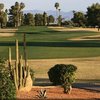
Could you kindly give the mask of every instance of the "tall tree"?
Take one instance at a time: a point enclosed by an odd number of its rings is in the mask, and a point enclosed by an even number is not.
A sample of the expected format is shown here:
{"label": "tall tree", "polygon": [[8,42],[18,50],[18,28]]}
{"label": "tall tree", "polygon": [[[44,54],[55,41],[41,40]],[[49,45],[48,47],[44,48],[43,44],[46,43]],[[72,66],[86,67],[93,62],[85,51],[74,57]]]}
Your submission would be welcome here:
{"label": "tall tree", "polygon": [[58,20],[58,25],[61,26],[62,20],[63,19],[61,15],[59,15]]}
{"label": "tall tree", "polygon": [[100,27],[100,4],[99,3],[95,3],[97,4],[94,4],[87,8],[87,17],[88,25],[93,27],[97,26]]}
{"label": "tall tree", "polygon": [[59,4],[57,1],[54,6],[56,9],[56,22],[58,17],[58,12]]}
{"label": "tall tree", "polygon": [[48,18],[48,22],[47,20],[49,26],[50,23],[54,23],[55,19],[53,15],[49,15]]}
{"label": "tall tree", "polygon": [[43,26],[43,15],[41,14],[35,14],[35,26]]}
{"label": "tall tree", "polygon": [[79,27],[82,26],[84,27],[86,24],[86,18],[85,14],[81,12],[77,12],[73,11],[74,15],[72,19],[71,19],[75,24],[75,25]]}
{"label": "tall tree", "polygon": [[34,17],[33,14],[29,13],[25,14],[24,15],[24,24],[27,25],[35,25]]}
{"label": "tall tree", "polygon": [[17,27],[21,25],[23,13],[22,10],[25,6],[24,3],[21,3],[15,2],[15,5],[11,6],[11,9],[9,10],[10,14],[12,17],[13,21],[12,22],[14,23],[15,27]]}
{"label": "tall tree", "polygon": [[4,4],[2,3],[0,3],[0,25],[2,29],[3,21],[3,13],[5,12],[2,11],[4,7]]}
{"label": "tall tree", "polygon": [[46,26],[47,24],[47,13],[45,11],[43,14],[43,25]]}
{"label": "tall tree", "polygon": [[4,4],[0,3],[0,22],[1,26],[0,24],[1,28],[4,27],[6,27],[7,19],[7,11],[6,9],[4,13],[4,10],[3,12]]}
{"label": "tall tree", "polygon": [[0,12],[3,10],[4,6],[4,4],[2,3],[0,3]]}

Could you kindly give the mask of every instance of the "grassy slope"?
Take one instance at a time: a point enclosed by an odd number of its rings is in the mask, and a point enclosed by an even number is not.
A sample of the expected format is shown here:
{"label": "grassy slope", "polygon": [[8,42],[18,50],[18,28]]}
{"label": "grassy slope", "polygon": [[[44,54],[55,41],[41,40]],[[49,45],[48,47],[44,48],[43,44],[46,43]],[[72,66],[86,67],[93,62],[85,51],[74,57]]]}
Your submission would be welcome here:
{"label": "grassy slope", "polygon": [[[27,38],[26,39],[28,43],[27,47],[28,57],[28,58],[32,59],[32,58],[36,59],[41,58],[64,58],[69,57],[67,58],[79,57],[89,57],[100,56],[100,48],[98,46],[100,45],[100,41],[77,41],[79,42],[70,41],[66,40],[73,37],[85,36],[98,34],[100,33],[86,31],[68,32],[62,32],[56,31],[49,29],[46,27],[35,27],[29,26],[31,27],[23,26],[25,27],[20,27],[15,36],[13,37],[0,37],[0,55],[6,57],[7,57],[7,47],[12,45],[12,51],[14,51],[14,43],[15,39],[18,39],[21,43],[23,40],[23,34],[24,32],[28,33],[26,35]],[[21,47],[20,49],[23,54],[23,48]],[[98,47],[87,47],[93,45]],[[14,52],[12,52],[12,56],[14,59]]]}
{"label": "grassy slope", "polygon": [[[27,40],[27,41],[30,46],[27,46],[28,58],[32,59],[51,58],[66,58],[87,57],[91,57],[100,56],[100,48],[98,47],[88,47],[89,46],[93,45],[95,46],[100,44],[100,41],[86,41],[82,42],[80,41],[76,43],[72,41],[68,41],[67,39],[69,38],[82,36],[89,35],[94,35],[99,33],[93,32],[80,31],[76,32],[60,32],[54,31],[45,27],[21,27],[19,29],[14,37],[4,37],[6,38],[0,37],[0,56],[3,57],[7,57],[8,55],[8,50],[7,50],[9,46],[12,48],[12,55],[13,59],[15,55],[14,49],[15,51],[15,47],[13,43],[14,43],[15,39],[17,39],[21,41],[23,40],[23,35],[22,33],[26,32]],[[87,59],[86,62],[82,61],[71,62],[65,61],[65,63],[72,63],[78,66],[77,78],[80,79],[99,79],[99,69],[100,71],[99,63],[92,62],[87,62]],[[45,63],[49,63],[49,61],[40,63],[38,61],[36,65],[34,61],[31,65],[31,66],[35,71],[37,76],[42,77],[47,77],[47,72],[51,66],[53,64],[45,66]],[[23,48],[20,46],[19,48],[21,53],[23,54]],[[69,44],[67,43],[72,42]],[[85,46],[87,45],[87,47],[86,48]],[[59,60],[58,62],[60,63]],[[94,71],[95,69],[95,73]]]}

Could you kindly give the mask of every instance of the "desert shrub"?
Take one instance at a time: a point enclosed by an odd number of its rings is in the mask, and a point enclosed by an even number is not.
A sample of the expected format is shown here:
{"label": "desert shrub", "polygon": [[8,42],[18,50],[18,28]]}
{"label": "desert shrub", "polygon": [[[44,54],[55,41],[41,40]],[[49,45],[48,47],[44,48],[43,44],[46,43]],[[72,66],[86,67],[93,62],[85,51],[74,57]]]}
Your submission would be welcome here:
{"label": "desert shrub", "polygon": [[64,89],[65,90],[63,91],[68,93],[71,88],[72,84],[75,80],[75,73],[77,69],[77,67],[73,65],[69,64],[69,65],[62,64],[58,64],[56,65],[49,70],[48,73],[49,78],[51,82],[53,82],[54,85],[62,85]]}
{"label": "desert shrub", "polygon": [[0,59],[0,99],[2,100],[6,99],[4,100],[12,100],[10,99],[14,100],[16,96],[16,91],[14,83],[12,80],[11,75],[10,77],[10,72],[7,66],[6,65],[5,60],[4,59]]}
{"label": "desert shrub", "polygon": [[30,73],[33,84],[34,84],[35,79],[34,74],[35,73],[33,69],[30,69]]}

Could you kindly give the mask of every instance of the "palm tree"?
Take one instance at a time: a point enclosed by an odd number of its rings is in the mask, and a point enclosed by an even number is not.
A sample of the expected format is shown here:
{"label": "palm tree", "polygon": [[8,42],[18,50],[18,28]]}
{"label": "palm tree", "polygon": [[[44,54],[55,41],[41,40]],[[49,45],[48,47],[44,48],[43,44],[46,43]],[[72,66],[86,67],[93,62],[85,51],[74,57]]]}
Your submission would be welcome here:
{"label": "palm tree", "polygon": [[61,9],[58,9],[59,13],[59,17],[60,15],[60,13]]}
{"label": "palm tree", "polygon": [[[56,2],[54,7],[56,8],[56,15],[58,18],[58,12],[59,4],[60,3]],[[57,19],[56,18],[56,20],[57,20]]]}
{"label": "palm tree", "polygon": [[59,7],[59,3],[57,1],[55,4],[55,8],[58,9]]}

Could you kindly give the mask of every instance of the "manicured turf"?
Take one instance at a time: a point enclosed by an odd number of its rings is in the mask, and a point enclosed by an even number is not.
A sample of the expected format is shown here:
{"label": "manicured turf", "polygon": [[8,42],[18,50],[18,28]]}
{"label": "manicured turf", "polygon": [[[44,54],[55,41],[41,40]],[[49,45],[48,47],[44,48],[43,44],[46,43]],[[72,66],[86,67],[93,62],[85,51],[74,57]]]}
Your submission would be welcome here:
{"label": "manicured turf", "polygon": [[[86,57],[91,57],[100,56],[100,41],[95,40],[83,41],[72,41],[66,40],[75,37],[83,36],[94,35],[98,34],[100,33],[85,31],[81,31],[67,32],[63,32],[55,31],[46,27],[41,26],[37,27],[27,26],[22,26],[24,27],[20,27],[18,31],[17,31],[15,36],[11,37],[0,37],[0,56],[7,57],[7,51],[8,53],[7,47],[11,46],[12,48],[12,57],[14,58],[15,39],[17,39],[21,42],[18,44],[22,45],[23,37],[23,33],[26,33],[27,49],[28,54],[27,55],[29,59],[33,59],[48,58],[64,58]],[[23,47],[20,47],[21,52],[23,53]]]}
{"label": "manicured turf", "polygon": [[[26,33],[27,47],[27,58],[30,59],[43,59],[63,58],[74,58],[91,57],[95,57],[100,56],[100,42],[99,40],[77,41],[72,41],[68,40],[68,39],[76,37],[92,35],[95,35],[100,34],[100,33],[85,31],[66,32],[62,32],[51,30],[53,29],[49,29],[46,27],[35,27],[29,26],[31,27],[23,26],[25,27],[20,27],[18,31],[17,31],[15,36],[11,37],[0,37],[0,57],[8,58],[8,47],[10,46],[12,50],[12,57],[14,60],[15,56],[15,39],[17,39],[19,40],[19,44],[20,54],[24,55],[23,54],[23,33]],[[80,79],[91,79],[98,80],[99,78],[99,70],[100,68],[98,66],[100,65],[95,66],[95,63],[94,66],[93,66],[88,63],[84,65],[84,62],[78,66],[77,78]],[[45,74],[47,77],[47,71],[50,69],[48,68],[53,66],[41,67],[41,64],[38,65],[40,66],[35,66],[34,68],[34,61],[31,66],[35,71],[36,73],[36,75],[44,76],[45,78]],[[94,71],[95,69],[95,73]]]}
{"label": "manicured turf", "polygon": [[66,32],[55,31],[46,27],[41,26],[37,27],[27,26],[22,26],[24,27],[20,27],[18,31],[16,32],[17,34],[15,36],[11,37],[0,37],[0,41],[2,42],[3,41],[15,41],[16,38],[21,41],[23,41],[23,33],[26,33],[27,41],[28,42],[66,42],[68,38],[69,39],[75,37],[85,36],[92,35],[100,34],[96,32],[82,31],[78,31],[68,32],[70,31]]}

